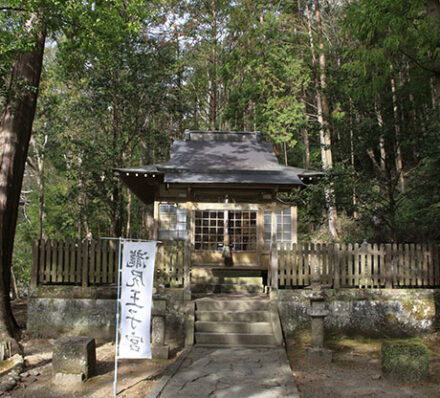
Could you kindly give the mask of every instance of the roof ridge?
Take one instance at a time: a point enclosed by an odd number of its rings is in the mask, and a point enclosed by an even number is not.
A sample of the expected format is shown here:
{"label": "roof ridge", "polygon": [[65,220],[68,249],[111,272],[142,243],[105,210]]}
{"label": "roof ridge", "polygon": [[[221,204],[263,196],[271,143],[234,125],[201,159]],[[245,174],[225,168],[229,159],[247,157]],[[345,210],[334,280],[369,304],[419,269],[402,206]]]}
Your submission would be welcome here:
{"label": "roof ridge", "polygon": [[222,130],[185,130],[184,134],[185,136],[185,141],[245,141],[250,140],[259,142],[262,140],[261,131],[244,131]]}

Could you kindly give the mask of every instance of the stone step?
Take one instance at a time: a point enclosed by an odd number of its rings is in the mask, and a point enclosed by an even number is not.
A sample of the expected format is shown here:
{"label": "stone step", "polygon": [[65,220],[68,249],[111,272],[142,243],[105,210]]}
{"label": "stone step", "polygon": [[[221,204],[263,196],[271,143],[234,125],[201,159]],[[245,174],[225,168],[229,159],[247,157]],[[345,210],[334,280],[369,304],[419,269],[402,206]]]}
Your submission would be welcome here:
{"label": "stone step", "polygon": [[271,318],[269,312],[265,311],[247,311],[243,312],[235,311],[196,311],[196,318],[198,321],[215,322],[270,322]]}
{"label": "stone step", "polygon": [[196,294],[199,293],[258,293],[263,291],[263,285],[261,284],[256,285],[250,284],[234,284],[212,283],[200,283],[198,284],[191,284],[191,292]]}
{"label": "stone step", "polygon": [[263,311],[268,310],[269,306],[269,300],[225,300],[205,299],[196,300],[196,307],[197,311],[236,311],[240,312],[251,311]]}
{"label": "stone step", "polygon": [[252,334],[230,333],[213,333],[195,332],[195,338],[196,344],[207,345],[243,346],[249,345],[258,346],[275,346],[276,342],[274,336],[271,334]]}
{"label": "stone step", "polygon": [[272,334],[272,325],[268,322],[228,322],[206,321],[195,321],[195,328],[196,332],[226,333],[255,334]]}

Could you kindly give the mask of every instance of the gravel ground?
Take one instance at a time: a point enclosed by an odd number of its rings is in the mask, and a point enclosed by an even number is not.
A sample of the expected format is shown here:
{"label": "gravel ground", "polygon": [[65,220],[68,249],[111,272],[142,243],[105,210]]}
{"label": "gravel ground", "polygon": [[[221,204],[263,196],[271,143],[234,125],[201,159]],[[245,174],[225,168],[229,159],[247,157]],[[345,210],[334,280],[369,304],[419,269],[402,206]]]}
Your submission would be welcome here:
{"label": "gravel ground", "polygon": [[[52,366],[51,361],[52,351],[54,340],[29,340],[24,342],[26,367],[14,389],[8,392],[4,396],[29,398],[72,397],[80,397],[97,398],[112,397],[113,391],[114,367],[114,345],[109,343],[99,346],[96,351],[97,359],[97,375],[78,387],[64,387],[52,382]],[[167,368],[175,360],[119,360],[118,381],[118,397],[134,398],[144,397]]]}
{"label": "gravel ground", "polygon": [[[12,390],[5,392],[1,397],[51,398],[70,397],[104,398],[113,396],[114,364],[114,344],[110,343],[98,345],[96,350],[97,368],[97,375],[76,388],[71,387],[67,388],[54,383],[52,379],[52,352],[54,340],[50,339],[29,339],[25,337],[22,342],[25,353],[25,367]],[[174,349],[174,359],[168,360],[119,360],[118,381],[118,397],[131,398],[145,397],[148,392],[161,376],[168,366],[172,364],[179,354]],[[13,302],[14,313],[20,326],[24,327],[26,320],[26,301]],[[10,382],[10,376],[5,376],[0,379],[0,392],[5,384]]]}

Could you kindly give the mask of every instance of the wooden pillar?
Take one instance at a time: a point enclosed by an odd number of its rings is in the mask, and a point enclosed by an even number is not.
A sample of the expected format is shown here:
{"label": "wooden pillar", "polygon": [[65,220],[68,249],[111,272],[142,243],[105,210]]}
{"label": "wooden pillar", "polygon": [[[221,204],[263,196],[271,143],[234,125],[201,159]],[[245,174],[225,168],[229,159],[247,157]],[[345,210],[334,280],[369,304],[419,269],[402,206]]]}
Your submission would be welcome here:
{"label": "wooden pillar", "polygon": [[226,248],[228,247],[230,243],[229,230],[229,210],[225,210],[224,213],[224,245]]}
{"label": "wooden pillar", "polygon": [[272,236],[271,247],[271,295],[277,295],[278,291],[278,261],[277,238],[277,213],[275,208],[273,206],[272,210],[271,231]]}
{"label": "wooden pillar", "polygon": [[263,250],[264,252],[264,209],[265,208],[261,207],[257,209],[257,263],[260,267],[261,266],[262,260],[261,261],[262,255]]}
{"label": "wooden pillar", "polygon": [[297,243],[297,228],[298,230],[297,206],[292,206],[291,209],[291,222],[292,232],[291,230],[292,236],[291,243]]}
{"label": "wooden pillar", "polygon": [[191,284],[190,276],[191,266],[190,262],[191,262],[192,228],[191,229],[192,223],[192,216],[193,218],[192,209],[192,203],[188,201],[185,206],[186,212],[186,229],[184,249],[184,296],[185,300],[191,300],[191,288],[190,284]]}
{"label": "wooden pillar", "polygon": [[159,203],[160,202],[156,201],[154,203],[154,225],[153,236],[153,240],[158,240],[159,234]]}

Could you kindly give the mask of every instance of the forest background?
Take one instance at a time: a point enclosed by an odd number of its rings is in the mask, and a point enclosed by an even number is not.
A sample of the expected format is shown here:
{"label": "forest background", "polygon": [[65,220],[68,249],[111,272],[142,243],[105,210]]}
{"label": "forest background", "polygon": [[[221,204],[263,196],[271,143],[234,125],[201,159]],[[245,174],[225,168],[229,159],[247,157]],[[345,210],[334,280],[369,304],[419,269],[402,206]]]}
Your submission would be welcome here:
{"label": "forest background", "polygon": [[27,22],[36,15],[43,26],[46,40],[37,107],[22,188],[12,264],[20,286],[26,287],[30,273],[32,240],[39,237],[69,241],[112,236],[148,238],[152,212],[126,189],[112,171],[116,167],[138,166],[168,160],[173,139],[182,139],[184,130],[260,130],[266,140],[272,142],[282,164],[325,171],[325,177],[303,189],[281,199],[298,204],[300,240],[355,242],[437,242],[440,238],[440,157],[439,122],[440,90],[440,6],[439,0],[279,0],[190,0],[178,1],[102,0],[98,1],[8,0],[0,8],[0,113],[4,111],[11,88],[11,69],[18,55],[36,46]]}

